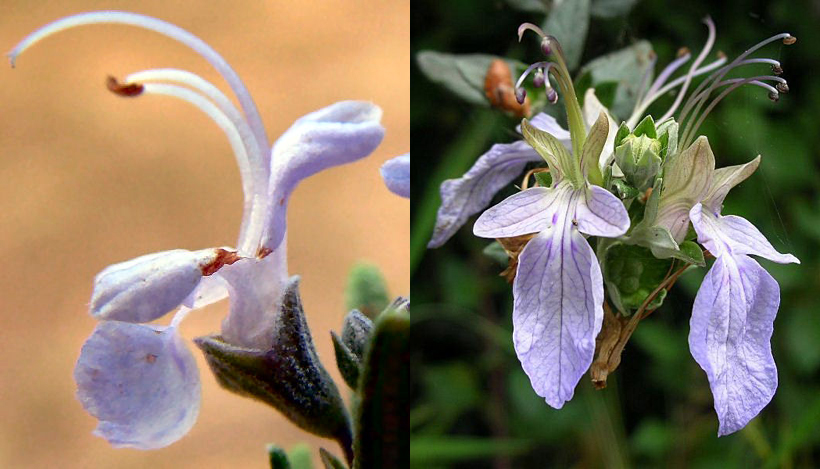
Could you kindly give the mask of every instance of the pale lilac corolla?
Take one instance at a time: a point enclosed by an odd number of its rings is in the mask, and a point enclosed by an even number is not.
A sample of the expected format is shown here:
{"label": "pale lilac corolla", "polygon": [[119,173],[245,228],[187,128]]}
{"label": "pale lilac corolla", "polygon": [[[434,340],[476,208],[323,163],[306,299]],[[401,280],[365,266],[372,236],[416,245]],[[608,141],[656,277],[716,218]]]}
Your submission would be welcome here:
{"label": "pale lilac corolla", "polygon": [[[495,144],[485,153],[478,158],[473,166],[461,178],[449,179],[442,182],[440,190],[442,202],[437,214],[437,219],[432,237],[428,244],[428,248],[437,248],[447,242],[467,221],[470,217],[485,209],[497,193],[521,175],[527,164],[542,161],[542,157],[525,141],[521,140],[508,144]],[[608,143],[601,155],[602,168],[611,157],[614,138],[617,127],[606,109],[595,96],[593,89],[588,89],[585,95],[583,114],[587,131],[591,128],[602,111],[608,114],[611,129],[607,137]],[[570,134],[551,116],[541,112],[530,120],[530,125],[552,135],[562,143],[567,149],[571,148]]]}
{"label": "pale lilac corolla", "polygon": [[778,263],[800,263],[794,255],[778,253],[761,232],[745,219],[737,216],[721,214],[723,200],[731,188],[748,177],[758,167],[760,157],[746,164],[718,169],[714,174],[706,197],[688,213],[700,241],[717,259],[707,274],[697,294],[690,323],[689,347],[692,355],[707,375],[714,398],[714,404],[719,420],[719,436],[732,433],[742,428],[768,404],[776,391],[778,380],[770,342],[774,321],[780,302],[779,284],[750,255],[760,256]]}
{"label": "pale lilac corolla", "polygon": [[387,161],[380,167],[380,172],[386,186],[391,192],[402,197],[410,198],[410,154],[408,154],[398,156]]}
{"label": "pale lilac corolla", "polygon": [[[384,131],[380,123],[381,110],[372,103],[353,101],[338,102],[298,119],[271,148],[255,104],[237,74],[217,52],[191,33],[161,20],[128,12],[106,11],[72,15],[49,24],[29,35],[9,53],[12,64],[23,51],[49,35],[78,26],[102,23],[126,24],[154,31],[185,44],[208,60],[227,81],[241,106],[241,111],[215,86],[193,73],[175,69],[155,69],[131,74],[122,85],[111,79],[108,88],[122,96],[163,95],[182,99],[203,111],[226,133],[236,157],[245,195],[244,212],[237,248],[214,248],[195,251],[173,250],[148,255],[107,267],[95,278],[90,313],[101,321],[83,348],[75,370],[79,401],[100,422],[95,432],[115,446],[151,449],[167,446],[185,435],[196,420],[200,399],[200,377],[193,357],[178,332],[178,325],[190,310],[231,296],[230,312],[222,325],[222,339],[236,346],[267,350],[273,338],[273,315],[278,307],[288,275],[285,226],[288,198],[301,180],[324,169],[351,162],[368,155],[380,144]],[[176,307],[180,307],[169,327],[141,324],[159,318]]]}
{"label": "pale lilac corolla", "polygon": [[[516,193],[483,213],[474,226],[474,235],[489,238],[509,237],[535,233],[518,257],[518,265],[513,286],[513,340],[517,355],[536,393],[554,408],[560,408],[573,396],[575,387],[592,362],[596,338],[602,326],[604,294],[602,274],[596,255],[584,236],[617,237],[623,235],[629,227],[629,217],[621,201],[605,189],[587,183],[582,159],[573,158],[562,143],[550,134],[536,129],[525,120],[522,124],[525,138],[548,162],[553,179],[553,187],[535,187]],[[602,113],[585,141],[598,151],[580,152],[588,157],[600,154],[609,129],[606,115]]]}

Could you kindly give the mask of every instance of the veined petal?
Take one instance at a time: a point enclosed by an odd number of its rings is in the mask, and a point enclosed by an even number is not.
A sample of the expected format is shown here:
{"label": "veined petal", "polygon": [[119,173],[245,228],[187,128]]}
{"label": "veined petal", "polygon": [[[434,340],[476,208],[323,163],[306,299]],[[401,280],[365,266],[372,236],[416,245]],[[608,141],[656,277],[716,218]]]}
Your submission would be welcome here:
{"label": "veined petal", "polygon": [[274,250],[280,245],[286,230],[286,210],[289,197],[300,181],[327,168],[356,161],[370,154],[382,141],[384,130],[380,123],[382,112],[380,108],[372,103],[357,101],[342,101],[299,118],[275,143],[272,152],[270,208],[269,223],[262,237],[262,246]]}
{"label": "veined petal", "polygon": [[727,193],[735,186],[749,177],[758,168],[761,158],[759,154],[755,159],[745,164],[726,167],[715,170],[712,185],[702,203],[714,213],[719,213]]}
{"label": "veined petal", "polygon": [[598,186],[589,186],[584,192],[584,196],[579,198],[576,213],[576,219],[579,231],[587,235],[613,238],[625,234],[629,227],[630,221],[627,211],[622,202],[610,192]]}
{"label": "veined petal", "polygon": [[680,243],[684,240],[689,224],[689,212],[694,205],[702,201],[712,184],[715,162],[713,154],[706,137],[699,137],[691,146],[679,154],[675,159],[668,162],[667,167],[664,171],[662,191],[658,206],[656,225],[669,229],[676,243]]}
{"label": "veined petal", "polygon": [[428,248],[440,247],[461,228],[470,216],[486,208],[496,193],[521,174],[527,163],[541,161],[541,157],[530,145],[522,140],[511,144],[497,144],[492,146],[488,152],[479,157],[471,169],[460,178],[445,180],[441,186],[441,195],[442,203],[438,211],[435,229],[432,238],[428,244]]}
{"label": "veined petal", "polygon": [[566,216],[570,209],[571,196],[574,192],[568,182],[564,182],[554,189],[539,187],[531,188],[515,194],[487,210],[479,217],[474,226],[474,234],[480,237],[491,238],[510,237],[543,231],[558,222],[558,218]]}
{"label": "veined petal", "polygon": [[592,362],[595,346],[595,339],[601,328],[603,317],[603,287],[600,267],[593,251],[585,239],[572,225],[568,212],[555,226],[538,234],[529,241],[520,255],[514,286],[513,336],[516,353],[537,394],[543,397],[551,407],[560,408],[573,396],[575,387]]}
{"label": "veined petal", "polygon": [[771,352],[770,340],[780,299],[778,283],[760,266],[746,255],[721,255],[706,276],[695,300],[690,325],[689,345],[691,353],[708,377],[720,423],[718,436],[729,434],[742,428],[768,404],[775,392],[778,380],[776,367]]}
{"label": "veined petal", "polygon": [[166,446],[178,440],[188,432],[196,420],[200,404],[200,384],[197,366],[191,354],[173,327],[155,327],[116,321],[101,321],[84,345],[73,375],[78,387],[77,396],[85,409],[100,421],[94,433],[106,439],[115,447],[131,447],[141,449],[154,449]]}
{"label": "veined petal", "polygon": [[97,319],[115,320],[138,323],[149,322],[162,316],[183,302],[198,285],[203,276],[211,275],[223,266],[238,261],[239,257],[233,252],[219,248],[213,248],[198,251],[176,250],[166,251],[147,255],[107,267],[96,276],[91,299],[90,312]]}
{"label": "veined petal", "polygon": [[796,257],[790,254],[780,254],[755,226],[747,220],[741,217],[732,215],[726,216],[717,215],[703,209],[702,204],[697,204],[690,210],[690,217],[698,236],[698,240],[717,257],[727,254],[742,255],[756,255],[781,264],[790,263],[801,263]]}
{"label": "veined petal", "polygon": [[383,164],[380,169],[381,174],[388,189],[395,194],[406,198],[410,198],[410,153],[395,157]]}

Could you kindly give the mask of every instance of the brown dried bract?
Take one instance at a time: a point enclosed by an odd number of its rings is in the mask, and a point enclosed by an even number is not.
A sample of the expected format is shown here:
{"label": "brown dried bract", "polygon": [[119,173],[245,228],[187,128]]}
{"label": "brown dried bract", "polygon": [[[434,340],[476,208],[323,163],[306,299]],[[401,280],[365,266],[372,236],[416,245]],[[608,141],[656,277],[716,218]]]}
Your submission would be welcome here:
{"label": "brown dried bract", "polygon": [[127,97],[135,97],[140,95],[144,90],[144,85],[138,83],[124,84],[120,84],[116,78],[112,76],[108,76],[106,84],[109,91],[120,96]]}
{"label": "brown dried bract", "polygon": [[590,368],[590,373],[593,385],[597,389],[602,389],[606,387],[608,374],[615,370],[620,362],[620,352],[612,356],[621,338],[621,334],[628,322],[628,319],[620,315],[615,315],[607,303],[604,303],[604,318],[601,331],[596,339],[596,357]]}
{"label": "brown dried bract", "polygon": [[525,98],[524,104],[519,104],[516,99],[511,70],[508,64],[504,61],[500,59],[496,59],[491,62],[486,74],[484,86],[485,94],[487,98],[492,106],[514,114],[517,117],[526,117],[530,115],[530,103],[529,98]]}
{"label": "brown dried bract", "polygon": [[223,249],[217,249],[217,256],[210,263],[200,266],[203,276],[209,276],[215,273],[225,265],[229,265],[239,260],[240,256],[235,252],[228,251]]}
{"label": "brown dried bract", "polygon": [[503,277],[510,283],[513,283],[515,277],[520,253],[526,245],[536,234],[532,233],[515,237],[501,238],[497,238],[497,240],[505,250],[510,258],[508,267],[499,274]]}

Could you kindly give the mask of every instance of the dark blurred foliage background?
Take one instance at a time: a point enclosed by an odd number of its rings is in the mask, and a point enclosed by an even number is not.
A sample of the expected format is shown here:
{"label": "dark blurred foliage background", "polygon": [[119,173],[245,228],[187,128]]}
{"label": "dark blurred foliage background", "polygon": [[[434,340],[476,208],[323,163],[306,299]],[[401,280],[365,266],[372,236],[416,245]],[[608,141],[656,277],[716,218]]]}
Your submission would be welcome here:
{"label": "dark blurred foliage background", "polygon": [[[460,176],[493,143],[513,142],[516,120],[492,109],[467,103],[425,77],[415,60],[419,50],[492,54],[529,62],[539,60],[535,36],[518,45],[516,31],[520,22],[544,23],[545,14],[522,11],[513,6],[531,1],[415,0],[412,7],[411,124],[414,146],[411,255],[413,309],[412,356],[413,405],[411,415],[413,468],[614,467],[814,467],[820,464],[820,311],[817,301],[820,282],[820,181],[818,177],[820,83],[813,78],[818,74],[820,1],[639,1],[626,13],[610,18],[592,17],[581,63],[645,39],[649,40],[658,56],[657,72],[674,58],[678,47],[688,46],[696,55],[707,37],[701,18],[710,14],[718,28],[716,48],[733,57],[764,38],[785,31],[799,37],[796,46],[769,45],[760,56],[781,60],[791,91],[774,104],[760,88],[741,89],[722,101],[699,132],[708,136],[720,167],[748,161],[762,153],[761,169],[728,196],[723,214],[741,214],[757,225],[779,251],[794,253],[803,264],[783,266],[761,261],[780,283],[782,300],[773,338],[773,353],[778,366],[780,385],[772,403],[742,431],[717,439],[717,421],[706,376],[689,355],[687,340],[692,301],[706,269],[685,274],[657,312],[641,323],[625,350],[622,363],[603,392],[594,390],[586,376],[577,387],[575,398],[560,410],[551,409],[531,388],[514,354],[511,337],[512,290],[498,274],[502,268],[481,253],[488,241],[471,236],[472,219],[442,249],[426,250],[439,202],[438,188],[442,180]],[[662,104],[649,110],[657,116],[666,109]],[[602,0],[592,4],[622,3]]]}

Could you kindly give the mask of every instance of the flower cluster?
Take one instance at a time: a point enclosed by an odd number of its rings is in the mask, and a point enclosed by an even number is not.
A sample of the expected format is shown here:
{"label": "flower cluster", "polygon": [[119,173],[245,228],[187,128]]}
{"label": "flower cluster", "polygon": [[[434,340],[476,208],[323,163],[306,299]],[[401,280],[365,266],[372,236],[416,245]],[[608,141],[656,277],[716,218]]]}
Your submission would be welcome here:
{"label": "flower cluster", "polygon": [[[763,87],[772,101],[789,91],[778,60],[748,56],[773,41],[792,44],[797,40],[787,33],[775,35],[753,46],[729,63],[723,54],[704,66],[715,40],[715,24],[707,17],[708,40],[685,74],[671,78],[692,56],[686,49],[650,83],[655,61],[648,66],[632,116],[619,125],[589,89],[580,106],[559,42],[529,22],[519,27],[519,40],[527,30],[539,35],[545,60],[530,65],[517,81],[515,95],[520,104],[526,99],[525,78],[532,73],[534,86],[545,90],[546,101],[553,103],[563,96],[567,116],[568,132],[546,113],[521,121],[522,141],[492,146],[462,178],[445,181],[441,187],[442,202],[430,247],[442,246],[471,216],[485,209],[497,192],[519,176],[529,163],[546,160],[549,177],[537,177],[538,186],[524,189],[482,213],[473,227],[476,236],[497,239],[510,255],[513,272],[513,339],[516,353],[535,391],[557,409],[572,397],[577,384],[592,363],[598,338],[599,356],[603,354],[604,318],[611,302],[619,316],[635,324],[660,303],[677,276],[692,266],[706,266],[702,245],[715,259],[694,301],[689,338],[690,352],[708,376],[720,424],[719,436],[737,431],[757,415],[773,397],[778,379],[769,341],[780,300],[779,285],[750,255],[763,257],[778,263],[800,263],[794,255],[779,253],[748,220],[720,213],[728,190],[752,175],[761,157],[743,165],[715,169],[715,159],[706,137],[696,133],[709,112],[734,89],[744,85]],[[624,283],[624,253],[639,251],[668,275],[640,284],[640,271]],[[732,71],[754,64],[770,65],[773,73],[742,78],[724,78]],[[651,103],[677,89],[673,104],[657,119],[645,114]],[[713,72],[689,93],[694,77]]]}
{"label": "flower cluster", "polygon": [[[100,321],[83,348],[74,373],[82,405],[101,422],[95,432],[113,445],[146,449],[163,447],[181,438],[196,421],[200,402],[200,380],[194,359],[179,333],[179,324],[190,311],[231,296],[230,313],[222,323],[221,338],[228,344],[245,349],[269,350],[274,339],[275,313],[281,307],[288,284],[286,240],[286,215],[289,197],[300,181],[322,170],[366,157],[382,142],[381,109],[369,102],[347,101],[336,103],[300,118],[271,146],[254,102],[237,74],[219,54],[197,37],[179,27],[154,18],[126,12],[106,11],[80,14],[55,21],[30,34],[9,53],[12,65],[21,53],[39,41],[61,31],[83,25],[105,23],[131,25],[151,30],[185,44],[210,62],[227,81],[241,106],[241,112],[217,87],[191,72],[174,69],[154,69],[131,74],[121,83],[109,77],[109,90],[126,98],[154,94],[174,97],[192,104],[212,118],[228,137],[239,167],[244,191],[244,213],[236,248],[222,247],[191,251],[179,249],[151,254],[107,267],[95,277],[89,312]],[[389,189],[407,198],[409,191],[409,154],[384,165],[383,176]],[[179,308],[169,326],[147,325],[175,308]]]}

